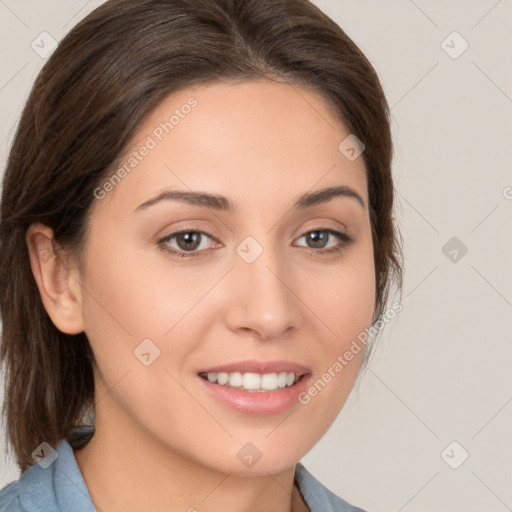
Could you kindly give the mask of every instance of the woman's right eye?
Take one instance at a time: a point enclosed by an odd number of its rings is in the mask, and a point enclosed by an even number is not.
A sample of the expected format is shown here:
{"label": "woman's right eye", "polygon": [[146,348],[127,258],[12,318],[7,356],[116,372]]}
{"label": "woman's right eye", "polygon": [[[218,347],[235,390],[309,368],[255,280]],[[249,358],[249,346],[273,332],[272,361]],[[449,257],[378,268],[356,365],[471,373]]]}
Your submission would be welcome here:
{"label": "woman's right eye", "polygon": [[[214,240],[213,235],[203,231],[188,229],[182,229],[171,234],[161,239],[158,243],[161,248],[166,252],[179,257],[199,256],[205,249],[202,243],[205,237]],[[178,247],[172,245],[173,240]]]}

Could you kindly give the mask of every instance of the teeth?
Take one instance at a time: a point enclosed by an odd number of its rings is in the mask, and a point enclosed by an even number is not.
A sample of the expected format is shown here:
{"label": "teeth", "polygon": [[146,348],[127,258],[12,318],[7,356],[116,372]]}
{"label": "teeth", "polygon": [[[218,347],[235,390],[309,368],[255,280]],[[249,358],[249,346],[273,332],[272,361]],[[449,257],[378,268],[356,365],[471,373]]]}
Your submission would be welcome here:
{"label": "teeth", "polygon": [[[242,387],[247,390],[256,390],[261,389],[261,376],[256,373],[244,373],[242,379]],[[230,382],[231,385],[231,379]]]}
{"label": "teeth", "polygon": [[[221,385],[225,385],[228,383],[229,379],[229,375],[226,373],[218,373],[217,378],[217,383]],[[214,375],[213,373],[212,375]]]}
{"label": "teeth", "polygon": [[277,375],[277,386],[280,388],[282,388],[286,386],[287,378],[287,374],[284,372],[282,372]]}
{"label": "teeth", "polygon": [[264,374],[254,373],[246,373],[236,372],[230,373],[218,372],[212,372],[205,374],[201,374],[202,377],[207,379],[210,383],[216,383],[220,385],[234,387],[250,391],[272,391],[295,384],[299,377],[294,373],[289,373],[285,372]]}
{"label": "teeth", "polygon": [[242,386],[243,380],[242,374],[239,372],[229,373],[229,385],[232,387],[238,387]]}

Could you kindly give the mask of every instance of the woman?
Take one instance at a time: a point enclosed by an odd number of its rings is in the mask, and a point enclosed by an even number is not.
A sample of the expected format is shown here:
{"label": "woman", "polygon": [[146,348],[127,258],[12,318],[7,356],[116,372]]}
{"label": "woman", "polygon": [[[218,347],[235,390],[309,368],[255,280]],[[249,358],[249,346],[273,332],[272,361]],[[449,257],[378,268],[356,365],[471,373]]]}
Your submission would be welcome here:
{"label": "woman", "polygon": [[5,428],[22,475],[0,491],[0,510],[89,511],[181,510],[280,511],[359,510],[329,491],[298,461],[317,443],[339,413],[370,352],[364,334],[383,318],[391,282],[401,283],[400,250],[393,218],[392,148],[387,103],[373,67],[340,27],[307,0],[110,0],[86,17],[62,40],[37,79],[19,123],[5,173],[1,209],[0,289],[3,326],[1,358],[6,370]]}

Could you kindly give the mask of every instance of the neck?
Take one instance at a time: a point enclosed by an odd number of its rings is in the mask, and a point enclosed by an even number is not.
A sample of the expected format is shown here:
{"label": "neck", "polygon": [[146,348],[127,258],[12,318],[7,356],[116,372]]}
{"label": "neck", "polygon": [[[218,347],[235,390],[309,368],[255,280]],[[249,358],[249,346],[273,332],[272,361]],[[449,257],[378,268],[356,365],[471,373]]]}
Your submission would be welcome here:
{"label": "neck", "polygon": [[173,450],[163,447],[148,435],[144,436],[139,430],[124,428],[118,423],[115,429],[103,427],[100,418],[96,417],[96,431],[86,447],[74,451],[75,457],[96,509],[105,512],[121,510],[125,512],[148,510],[154,512],[178,510],[192,512],[207,510],[213,512],[229,510],[233,512],[266,512],[270,510],[278,512],[300,512],[309,510],[294,482],[295,466],[276,474],[260,476],[241,476],[234,473],[223,473],[187,458]]}

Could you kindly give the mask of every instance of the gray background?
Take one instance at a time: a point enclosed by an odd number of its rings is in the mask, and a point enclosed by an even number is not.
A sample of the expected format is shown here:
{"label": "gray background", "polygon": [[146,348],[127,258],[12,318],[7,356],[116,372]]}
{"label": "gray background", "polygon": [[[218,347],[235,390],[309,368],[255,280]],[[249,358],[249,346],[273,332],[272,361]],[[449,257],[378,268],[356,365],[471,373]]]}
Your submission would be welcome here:
{"label": "gray background", "polygon": [[[372,512],[397,511],[501,512],[512,509],[512,380],[510,376],[512,349],[512,228],[512,66],[512,0],[426,1],[315,0],[357,43],[377,69],[392,108],[395,149],[394,169],[399,197],[397,212],[405,242],[406,269],[402,313],[386,328],[365,377],[330,430],[302,462],[331,491]],[[67,0],[40,2],[29,0],[0,0],[0,160],[5,160],[24,101],[45,59],[38,54],[49,48],[47,32],[58,41],[101,1]],[[0,455],[0,487],[20,475],[12,461]],[[459,465],[465,452],[470,456],[456,469],[450,467]]]}

